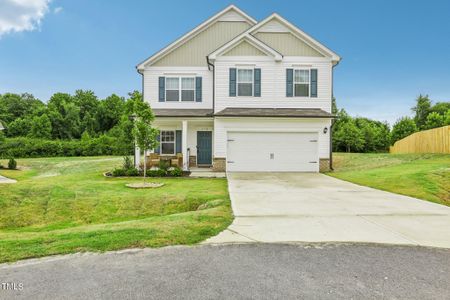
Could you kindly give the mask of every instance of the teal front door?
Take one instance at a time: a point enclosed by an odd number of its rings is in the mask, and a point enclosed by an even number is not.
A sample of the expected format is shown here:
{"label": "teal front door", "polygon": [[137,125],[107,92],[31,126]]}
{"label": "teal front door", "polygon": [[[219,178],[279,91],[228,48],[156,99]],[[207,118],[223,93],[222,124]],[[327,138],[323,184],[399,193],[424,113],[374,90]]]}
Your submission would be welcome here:
{"label": "teal front door", "polygon": [[197,131],[197,165],[211,165],[212,163],[212,132],[210,131]]}

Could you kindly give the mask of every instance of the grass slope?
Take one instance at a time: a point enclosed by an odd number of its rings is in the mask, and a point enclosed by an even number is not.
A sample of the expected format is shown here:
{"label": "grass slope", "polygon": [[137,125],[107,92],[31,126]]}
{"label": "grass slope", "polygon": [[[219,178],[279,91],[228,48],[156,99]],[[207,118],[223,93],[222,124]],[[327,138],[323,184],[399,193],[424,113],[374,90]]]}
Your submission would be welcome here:
{"label": "grass slope", "polygon": [[335,153],[333,157],[335,171],[327,174],[340,179],[383,190],[414,197],[450,206],[450,155],[440,154],[363,154]]}
{"label": "grass slope", "polygon": [[215,235],[227,227],[232,222],[232,217],[226,179],[199,179],[183,178],[149,179],[154,181],[163,182],[167,185],[157,189],[133,190],[125,187],[125,183],[138,182],[143,179],[131,178],[106,178],[102,176],[103,172],[121,164],[122,157],[84,157],[82,158],[55,158],[23,159],[17,160],[22,171],[0,170],[0,174],[18,180],[16,184],[0,185],[0,262],[7,262],[25,258],[85,251],[97,251],[114,250],[133,247],[156,247],[181,244],[193,244]]}

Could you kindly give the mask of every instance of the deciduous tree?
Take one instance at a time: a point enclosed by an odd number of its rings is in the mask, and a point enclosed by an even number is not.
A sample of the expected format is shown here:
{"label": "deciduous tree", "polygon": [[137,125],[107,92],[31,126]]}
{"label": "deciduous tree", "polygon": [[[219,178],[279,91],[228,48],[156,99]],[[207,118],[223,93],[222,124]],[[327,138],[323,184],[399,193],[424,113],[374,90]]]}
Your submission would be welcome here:
{"label": "deciduous tree", "polygon": [[32,120],[31,128],[29,134],[30,137],[34,138],[51,139],[52,130],[51,123],[49,117],[45,114],[44,114],[40,116],[35,116]]}
{"label": "deciduous tree", "polygon": [[417,131],[417,127],[415,122],[414,121],[414,120],[408,117],[404,117],[400,119],[393,125],[393,128],[391,134],[391,144],[394,144],[396,141],[401,139]]}

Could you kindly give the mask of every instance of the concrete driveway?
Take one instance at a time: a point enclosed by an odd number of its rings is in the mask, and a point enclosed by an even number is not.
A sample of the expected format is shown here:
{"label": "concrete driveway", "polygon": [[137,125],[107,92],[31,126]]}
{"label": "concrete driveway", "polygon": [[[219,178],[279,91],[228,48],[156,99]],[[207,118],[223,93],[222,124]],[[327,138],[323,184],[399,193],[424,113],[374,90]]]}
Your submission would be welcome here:
{"label": "concrete driveway", "polygon": [[360,242],[419,245],[450,248],[450,208],[445,206],[409,197],[357,185],[321,174],[303,173],[228,173],[230,195],[234,213],[236,218],[229,228],[217,236],[209,239],[204,243],[267,242]]}

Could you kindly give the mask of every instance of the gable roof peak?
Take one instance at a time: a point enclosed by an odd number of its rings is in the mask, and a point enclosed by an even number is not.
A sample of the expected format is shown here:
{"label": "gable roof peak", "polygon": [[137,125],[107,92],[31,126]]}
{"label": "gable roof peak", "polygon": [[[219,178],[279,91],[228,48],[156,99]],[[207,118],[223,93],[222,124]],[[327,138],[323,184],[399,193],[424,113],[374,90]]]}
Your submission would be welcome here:
{"label": "gable roof peak", "polygon": [[247,32],[252,34],[258,31],[262,27],[269,22],[273,20],[276,20],[289,29],[292,33],[318,51],[326,56],[331,57],[334,62],[338,63],[342,58],[337,54],[303,31],[295,25],[290,22],[277,13],[274,12],[263,20],[256,24],[252,27],[247,30]]}
{"label": "gable roof peak", "polygon": [[223,16],[229,12],[234,11],[244,18],[246,22],[250,24],[250,26],[254,26],[258,22],[256,20],[244,12],[236,6],[231,4],[214,15],[175,41],[154,54],[137,65],[136,68],[140,73],[144,69],[146,64],[152,63],[158,60],[190,39],[217,21]]}
{"label": "gable roof peak", "polygon": [[208,55],[208,59],[215,60],[217,56],[228,51],[237,45],[244,40],[259,50],[273,57],[276,61],[280,61],[282,59],[282,55],[278,52],[258,39],[247,32],[245,32],[228,42],[223,45]]}

